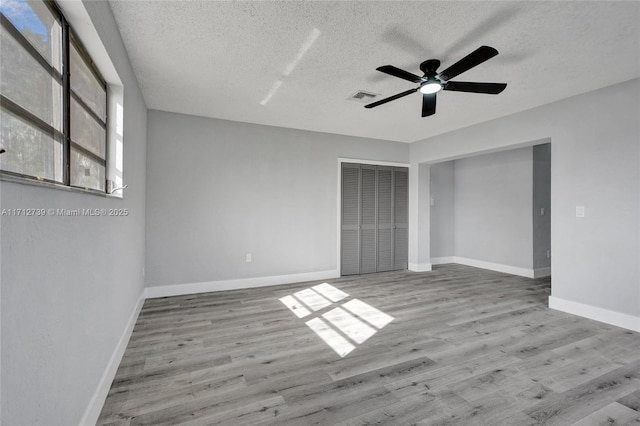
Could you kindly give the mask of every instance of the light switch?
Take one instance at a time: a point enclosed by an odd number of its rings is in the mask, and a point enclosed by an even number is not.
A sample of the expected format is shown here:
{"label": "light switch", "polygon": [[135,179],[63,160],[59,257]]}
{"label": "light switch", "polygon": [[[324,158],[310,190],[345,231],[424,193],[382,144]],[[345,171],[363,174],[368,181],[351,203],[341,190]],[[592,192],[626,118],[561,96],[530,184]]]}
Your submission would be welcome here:
{"label": "light switch", "polygon": [[576,206],[576,217],[582,218],[585,217],[585,206]]}
{"label": "light switch", "polygon": [[252,262],[252,255],[251,253],[247,253],[245,257],[246,258],[246,262]]}

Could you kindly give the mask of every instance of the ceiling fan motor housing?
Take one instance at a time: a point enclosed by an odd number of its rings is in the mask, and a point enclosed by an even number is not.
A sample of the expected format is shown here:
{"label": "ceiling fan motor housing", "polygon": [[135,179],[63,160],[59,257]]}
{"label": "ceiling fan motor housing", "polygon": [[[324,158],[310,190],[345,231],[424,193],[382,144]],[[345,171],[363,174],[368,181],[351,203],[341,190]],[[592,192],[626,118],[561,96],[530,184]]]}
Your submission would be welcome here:
{"label": "ceiling fan motor housing", "polygon": [[436,76],[436,71],[437,69],[440,65],[440,61],[436,59],[430,59],[421,63],[420,68],[423,72],[427,78],[432,78]]}

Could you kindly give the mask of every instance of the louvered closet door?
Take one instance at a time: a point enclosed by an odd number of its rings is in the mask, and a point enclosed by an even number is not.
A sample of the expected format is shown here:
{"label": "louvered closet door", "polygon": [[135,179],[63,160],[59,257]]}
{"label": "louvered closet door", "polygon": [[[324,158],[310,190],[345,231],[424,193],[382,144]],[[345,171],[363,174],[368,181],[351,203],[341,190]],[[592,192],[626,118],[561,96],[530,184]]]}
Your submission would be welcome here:
{"label": "louvered closet door", "polygon": [[378,192],[377,197],[378,217],[377,230],[378,262],[378,272],[394,270],[393,253],[393,177],[393,168],[389,167],[378,167]]}
{"label": "louvered closet door", "polygon": [[405,168],[394,168],[394,223],[394,269],[406,269],[408,260],[408,170]]}
{"label": "louvered closet door", "polygon": [[406,168],[399,168],[343,163],[342,172],[341,275],[348,275],[387,271],[407,268],[408,224],[408,172]]}
{"label": "louvered closet door", "polygon": [[341,262],[341,275],[360,274],[360,246],[359,231],[360,209],[360,166],[357,164],[343,163],[342,168],[342,199]]}
{"label": "louvered closet door", "polygon": [[360,233],[360,274],[377,272],[376,215],[376,195],[377,191],[376,184],[376,177],[377,171],[375,166],[361,165],[361,210]]}

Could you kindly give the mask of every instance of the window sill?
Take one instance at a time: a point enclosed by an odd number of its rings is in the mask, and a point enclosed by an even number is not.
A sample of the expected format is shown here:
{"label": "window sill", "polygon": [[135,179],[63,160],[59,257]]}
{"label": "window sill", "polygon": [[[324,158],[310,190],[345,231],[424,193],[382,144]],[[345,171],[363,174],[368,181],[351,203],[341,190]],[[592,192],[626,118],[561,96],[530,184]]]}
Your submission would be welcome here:
{"label": "window sill", "polygon": [[73,187],[46,181],[42,181],[35,179],[24,177],[20,177],[2,172],[0,172],[0,181],[1,181],[39,187],[79,193],[113,199],[119,199],[121,200],[125,197],[115,194],[109,194],[95,190],[85,189],[77,187]]}

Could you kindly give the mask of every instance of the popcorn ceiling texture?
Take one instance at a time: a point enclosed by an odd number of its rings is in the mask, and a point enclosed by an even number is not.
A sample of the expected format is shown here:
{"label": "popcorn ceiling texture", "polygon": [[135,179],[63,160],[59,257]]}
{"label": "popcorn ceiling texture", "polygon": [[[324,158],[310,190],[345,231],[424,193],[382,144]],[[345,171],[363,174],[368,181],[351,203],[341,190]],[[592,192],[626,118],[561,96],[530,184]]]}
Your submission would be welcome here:
{"label": "popcorn ceiling texture", "polygon": [[[406,142],[411,142],[639,77],[640,66],[640,2],[258,2],[178,1],[158,2],[110,1],[148,108],[253,123]],[[507,82],[510,86],[499,96],[447,92],[438,94],[437,115],[424,119],[420,117],[420,96],[416,94],[372,110],[345,99],[360,89],[380,94],[384,97],[413,88],[414,84],[376,72],[375,68],[388,63],[418,74],[420,62],[433,57],[442,60],[442,70],[483,44],[495,47],[501,54],[454,79],[461,81]],[[299,54],[315,28],[320,34],[299,58]],[[265,105],[260,105],[278,81],[283,82]]]}

